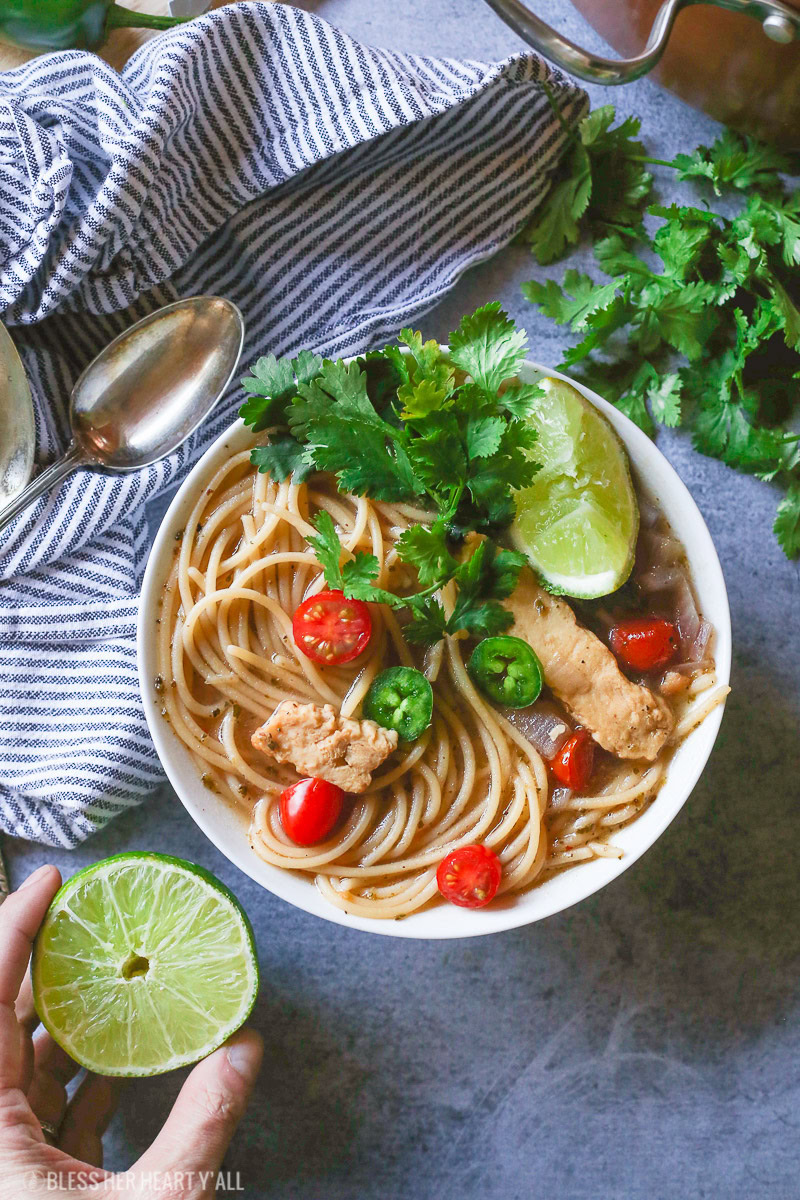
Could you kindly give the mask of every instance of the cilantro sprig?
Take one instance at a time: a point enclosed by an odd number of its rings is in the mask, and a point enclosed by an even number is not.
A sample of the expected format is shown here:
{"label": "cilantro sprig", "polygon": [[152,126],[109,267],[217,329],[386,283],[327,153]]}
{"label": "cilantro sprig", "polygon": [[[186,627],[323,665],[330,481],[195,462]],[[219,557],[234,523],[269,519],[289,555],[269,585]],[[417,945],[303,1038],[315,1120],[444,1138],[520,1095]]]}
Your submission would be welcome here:
{"label": "cilantro sprig", "polygon": [[[403,632],[411,642],[434,643],[447,634],[465,631],[472,635],[483,636],[501,633],[514,618],[499,602],[514,591],[520,570],[527,560],[524,554],[496,547],[489,540],[481,540],[466,559],[458,560],[447,548],[443,522],[439,518],[429,529],[424,526],[413,526],[397,542],[398,556],[402,562],[417,569],[421,589],[415,593],[400,595],[376,586],[380,566],[375,555],[359,552],[342,562],[344,552],[333,519],[327,511],[321,510],[313,520],[318,535],[308,539],[320,562],[328,586],[343,591],[346,596],[410,611],[410,619]],[[452,580],[458,585],[457,598],[449,617],[436,594]]]}
{"label": "cilantro sprig", "polygon": [[[790,191],[783,176],[799,173],[800,160],[726,129],[711,147],[701,146],[668,162],[650,157],[637,137],[640,123],[629,118],[614,127],[615,109],[610,104],[592,112],[580,125],[561,175],[525,235],[540,264],[555,262],[585,235],[591,236],[597,264],[610,283],[569,268],[560,284],[552,279],[523,284],[523,293],[551,318],[582,336],[565,354],[562,366],[612,401],[651,435],[658,424],[689,428],[697,449],[738,469],[778,483],[786,490],[775,519],[774,532],[789,558],[800,555],[800,436],[793,427],[800,405],[800,191]],[[702,204],[653,204],[651,167],[671,170],[676,178],[701,188]],[[725,196],[725,212],[712,207],[717,196]]]}
{"label": "cilantro sprig", "polygon": [[[252,462],[278,480],[322,470],[334,474],[341,490],[383,501],[409,501],[431,510],[431,524],[411,526],[396,543],[399,560],[416,571],[419,589],[402,596],[378,587],[379,564],[372,554],[345,555],[331,515],[320,511],[314,524],[318,535],[309,539],[329,584],[351,597],[410,610],[405,633],[412,640],[429,643],[461,630],[478,636],[501,632],[512,619],[499,602],[511,593],[526,557],[481,540],[467,557],[454,553],[454,543],[466,533],[500,529],[515,515],[514,492],[531,484],[538,467],[534,459],[535,432],[526,420],[539,394],[538,386],[521,383],[516,377],[526,353],[526,337],[495,302],[464,318],[451,336],[448,351],[409,328],[401,331],[399,343],[350,362],[322,360],[308,353],[285,359],[261,358],[242,382],[250,396],[240,411],[245,423],[268,434],[268,440],[252,450]],[[455,584],[453,608],[447,614],[439,593],[451,582]]]}

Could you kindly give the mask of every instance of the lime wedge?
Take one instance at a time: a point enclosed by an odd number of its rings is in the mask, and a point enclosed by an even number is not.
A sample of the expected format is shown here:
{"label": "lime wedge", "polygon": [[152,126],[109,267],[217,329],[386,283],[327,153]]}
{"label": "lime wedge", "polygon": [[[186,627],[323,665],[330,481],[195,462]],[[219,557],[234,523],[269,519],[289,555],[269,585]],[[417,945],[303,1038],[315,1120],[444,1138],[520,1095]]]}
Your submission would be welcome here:
{"label": "lime wedge", "polygon": [[586,599],[610,594],[623,584],[632,570],[639,522],[638,507],[625,449],[607,419],[570,384],[549,377],[541,382],[544,393],[529,419],[538,432],[538,442],[531,455],[543,465],[532,486],[516,493],[517,515],[511,528],[512,542],[526,554],[545,585],[555,592]]}
{"label": "lime wedge", "polygon": [[241,1026],[253,1007],[259,981],[255,942],[249,920],[235,897],[212,874],[184,860],[153,853],[126,853],[93,864],[70,878],[55,896],[34,944],[32,974],[35,1005],[40,1019],[55,1041],[76,1061],[97,1074],[127,1076],[154,1075],[195,1061],[207,1055]]}

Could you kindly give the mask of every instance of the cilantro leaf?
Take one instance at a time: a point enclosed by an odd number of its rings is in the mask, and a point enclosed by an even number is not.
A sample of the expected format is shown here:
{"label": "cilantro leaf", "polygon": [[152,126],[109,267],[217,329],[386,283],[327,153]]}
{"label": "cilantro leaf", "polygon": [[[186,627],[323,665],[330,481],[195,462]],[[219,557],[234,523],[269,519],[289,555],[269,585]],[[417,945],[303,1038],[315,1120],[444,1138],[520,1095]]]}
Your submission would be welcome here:
{"label": "cilantro leaf", "polygon": [[771,282],[771,292],[777,314],[784,332],[786,344],[800,351],[800,312],[786,289],[776,277]]}
{"label": "cilantro leaf", "polygon": [[666,274],[683,281],[689,271],[699,263],[711,240],[719,235],[719,230],[711,213],[693,207],[672,205],[668,207],[653,205],[648,208],[648,214],[665,218],[665,223],[658,229],[653,240],[653,248],[662,260]]}
{"label": "cilantro leaf", "polygon": [[461,483],[466,476],[467,462],[458,421],[454,413],[450,412],[433,413],[423,422],[418,422],[416,427],[421,436],[408,440],[407,451],[414,473],[423,483],[431,494],[438,495],[448,492]]}
{"label": "cilantro leaf", "polygon": [[415,374],[420,378],[445,381],[449,379],[451,387],[453,374],[445,360],[439,343],[433,339],[423,341],[422,333],[406,328],[400,331],[398,340],[407,346],[415,365]]}
{"label": "cilantro leaf", "polygon": [[307,445],[307,458],[313,461],[318,469],[335,473],[341,489],[360,495],[369,494],[379,500],[402,500],[420,494],[424,488],[413,470],[405,447],[396,429],[377,414],[368,395],[366,375],[358,363],[331,362],[326,360],[315,380],[298,384],[298,393],[287,416],[292,434]]}
{"label": "cilantro leaf", "polygon": [[616,116],[615,106],[608,104],[593,109],[579,124],[579,133],[583,145],[606,150],[614,149],[625,150],[627,145],[640,131],[641,123],[639,119],[631,117],[626,118],[615,128],[611,129]]}
{"label": "cilantro leaf", "polygon": [[[536,444],[536,434],[532,427],[521,421],[510,421],[502,437],[497,452],[475,463],[466,484],[476,512],[471,515],[476,524],[466,528],[502,527],[510,523],[515,513],[514,491],[530,486],[539,467],[530,455]],[[469,515],[462,510],[460,517]]]}
{"label": "cilantro leaf", "polygon": [[306,459],[304,447],[290,436],[272,438],[269,444],[253,447],[250,460],[261,473],[269,473],[274,480],[281,482],[290,476],[297,482],[303,482],[315,469]]}
{"label": "cilantro leaf", "polygon": [[586,211],[592,188],[592,178],[590,158],[583,145],[576,143],[568,159],[568,172],[566,177],[554,183],[533,218],[523,236],[528,240],[533,253],[541,265],[547,265],[562,257],[568,246],[576,243],[580,237],[579,221]]}
{"label": "cilantro leaf", "polygon": [[520,552],[508,550],[498,550],[493,542],[483,538],[478,544],[470,556],[456,567],[454,576],[459,585],[460,593],[472,599],[479,597],[495,599],[503,599],[510,595],[516,586],[521,568],[527,564],[527,556]]}
{"label": "cilantro leaf", "polygon": [[800,483],[796,482],[791,484],[786,495],[779,503],[774,525],[774,531],[779,542],[787,556],[791,559],[797,558],[800,554]]}
{"label": "cilantro leaf", "polygon": [[409,354],[406,358],[405,368],[408,373],[407,381],[399,387],[397,397],[403,407],[401,418],[407,420],[428,415],[445,407],[454,387],[454,371],[445,358],[439,345],[434,339],[423,343],[422,335],[409,329],[403,329],[398,339],[409,348]]}
{"label": "cilantro leaf", "polygon": [[307,539],[323,569],[325,580],[330,588],[343,591],[346,596],[353,598],[372,599],[375,591],[374,582],[379,573],[379,564],[376,556],[360,551],[340,566],[343,550],[332,518],[328,510],[320,510],[312,521],[318,535]]}
{"label": "cilantro leaf", "polygon": [[513,416],[520,419],[527,417],[535,410],[536,403],[544,394],[540,384],[526,384],[511,382],[498,398],[499,405]]}
{"label": "cilantro leaf", "polygon": [[744,136],[727,128],[710,148],[700,144],[690,155],[680,154],[672,161],[681,180],[699,178],[709,180],[718,196],[725,187],[746,190],[753,188],[762,192],[779,187],[778,172],[791,173],[793,169],[792,159],[776,147],[764,144],[749,136]]}
{"label": "cilantro leaf", "polygon": [[341,413],[370,422],[377,428],[382,428],[385,424],[375,411],[367,391],[366,375],[357,361],[350,362],[325,360],[315,378],[298,384],[298,395],[289,414],[289,424],[294,433],[307,438],[309,425],[330,413],[336,405]]}
{"label": "cilantro leaf", "polygon": [[516,588],[521,570],[529,563],[527,557],[524,553],[503,549],[498,551],[495,547],[495,552],[489,565],[489,578],[484,589],[484,594],[495,599],[503,599],[509,597]]}
{"label": "cilantro leaf", "polygon": [[644,147],[637,139],[641,122],[636,118],[628,117],[613,129],[615,110],[613,105],[606,105],[594,110],[579,126],[581,139],[589,151],[592,167],[592,190],[587,218],[595,226],[611,225],[626,228],[633,234],[641,225],[641,213],[652,187],[652,176],[644,164]]}
{"label": "cilantro leaf", "polygon": [[342,548],[333,519],[327,510],[320,510],[312,522],[318,533],[318,537],[311,537],[307,539],[314,551],[323,571],[326,582],[330,588],[342,590],[343,586],[343,581],[340,563]]}
{"label": "cilantro leaf", "polygon": [[241,383],[246,390],[263,397],[279,396],[290,392],[295,386],[295,377],[291,358],[285,357],[279,360],[273,353],[258,359],[251,369],[252,374],[241,379]]}
{"label": "cilantro leaf", "polygon": [[380,565],[376,556],[370,553],[357,551],[352,558],[345,562],[341,569],[343,588],[345,595],[353,597],[358,596],[358,591],[366,585],[372,588],[380,570]]}
{"label": "cilantro leaf", "polygon": [[589,331],[579,343],[565,351],[562,366],[564,370],[582,361],[607,344],[617,331],[630,323],[635,311],[629,299],[618,296],[606,308],[598,310],[588,316],[586,320],[586,325]]}
{"label": "cilantro leaf", "polygon": [[422,379],[418,382],[403,384],[398,390],[398,398],[403,406],[400,415],[403,420],[408,420],[424,417],[443,408],[450,393],[449,388],[440,386],[434,381],[430,379]]}
{"label": "cilantro leaf", "polygon": [[493,544],[486,540],[481,540],[468,558],[458,565],[454,575],[459,587],[456,602],[447,626],[449,633],[464,629],[472,634],[484,636],[501,632],[513,622],[513,615],[498,603],[498,599],[509,595],[515,586],[522,566],[527,561],[525,556],[516,552],[506,551],[500,561]]}
{"label": "cilantro leaf", "polygon": [[654,371],[655,376],[647,393],[651,413],[655,421],[661,424],[672,427],[680,425],[681,419],[681,378],[678,372],[671,372],[661,377]]}
{"label": "cilantro leaf", "polygon": [[[286,418],[286,405],[291,393],[275,396],[252,395],[240,408],[240,415],[246,425],[250,425],[256,431],[261,431],[268,428],[285,424]],[[241,381],[244,387],[258,382],[254,378],[245,378]]]}
{"label": "cilantro leaf", "polygon": [[800,265],[800,191],[790,199],[779,203],[769,203],[768,208],[773,217],[780,236],[781,250],[784,264],[789,268]]}
{"label": "cilantro leaf", "polygon": [[512,613],[496,601],[492,600],[478,603],[471,602],[459,596],[448,624],[448,632],[454,632],[465,629],[470,635],[478,637],[493,636],[503,632],[514,620]]}
{"label": "cilantro leaf", "polygon": [[550,279],[543,284],[537,281],[530,281],[522,284],[523,295],[539,305],[544,314],[563,324],[570,324],[573,330],[585,328],[589,316],[599,310],[607,308],[614,300],[621,282],[616,279],[606,285],[596,285],[590,276],[571,269],[565,273],[563,286]]}
{"label": "cilantro leaf", "polygon": [[466,436],[467,454],[470,459],[484,458],[493,454],[498,450],[505,425],[503,419],[497,416],[476,416],[470,418],[466,427]]}
{"label": "cilantro leaf", "polygon": [[646,352],[664,340],[691,360],[697,358],[702,352],[716,317],[713,305],[714,290],[710,285],[700,281],[674,284],[662,277],[655,280],[641,291],[641,306],[637,319],[640,345]]}
{"label": "cilantro leaf", "polygon": [[635,371],[629,381],[627,386],[615,401],[617,407],[632,420],[650,436],[654,434],[654,424],[647,405],[649,389],[654,386],[657,380],[657,373],[650,362],[644,361]]}
{"label": "cilantro leaf", "polygon": [[240,415],[246,424],[258,431],[284,422],[287,403],[296,392],[298,384],[307,382],[314,378],[321,368],[322,360],[311,352],[303,350],[294,358],[285,357],[278,360],[274,354],[260,357],[251,368],[251,375],[244,377],[241,381],[243,388],[253,395],[241,408]]}
{"label": "cilantro leaf", "polygon": [[463,317],[458,329],[450,336],[449,355],[451,362],[472,377],[475,383],[487,393],[495,393],[503,381],[516,375],[525,357],[527,342],[525,331],[516,328],[515,324],[501,308],[499,302],[492,302],[480,308],[472,315]]}
{"label": "cilantro leaf", "polygon": [[434,597],[427,597],[410,605],[413,613],[413,619],[404,627],[404,637],[413,643],[431,644],[440,640],[447,632],[448,621],[443,606]]}
{"label": "cilantro leaf", "polygon": [[447,546],[445,523],[441,520],[436,520],[430,528],[420,525],[412,526],[405,530],[396,543],[398,555],[403,562],[416,568],[421,586],[426,588],[450,578],[457,565]]}
{"label": "cilantro leaf", "polygon": [[595,257],[605,273],[611,276],[627,277],[627,281],[631,283],[640,277],[644,280],[653,279],[653,272],[646,262],[637,255],[633,250],[628,248],[622,237],[617,232],[598,241],[594,247]]}

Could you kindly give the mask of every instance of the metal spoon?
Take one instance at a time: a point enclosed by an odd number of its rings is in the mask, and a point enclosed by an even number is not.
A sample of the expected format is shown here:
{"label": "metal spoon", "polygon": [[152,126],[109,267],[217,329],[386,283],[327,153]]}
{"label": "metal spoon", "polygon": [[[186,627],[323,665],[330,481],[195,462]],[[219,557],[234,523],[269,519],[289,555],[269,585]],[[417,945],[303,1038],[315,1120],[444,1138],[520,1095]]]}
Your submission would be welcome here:
{"label": "metal spoon", "polygon": [[0,530],[29,505],[75,469],[87,466],[125,473],[142,468],[172,452],[197,428],[222,395],[235,372],[243,344],[244,320],[238,308],[225,298],[201,296],[179,301],[162,308],[130,327],[107,346],[82,373],[73,388],[70,404],[71,441],[63,456],[40,473],[0,514]]}
{"label": "metal spoon", "polygon": [[[30,389],[22,362],[15,346],[4,326],[0,323],[0,427],[4,432],[0,444],[0,503],[8,503],[28,482],[33,463],[35,436],[33,408]],[[0,904],[8,894],[10,886],[0,838]]]}

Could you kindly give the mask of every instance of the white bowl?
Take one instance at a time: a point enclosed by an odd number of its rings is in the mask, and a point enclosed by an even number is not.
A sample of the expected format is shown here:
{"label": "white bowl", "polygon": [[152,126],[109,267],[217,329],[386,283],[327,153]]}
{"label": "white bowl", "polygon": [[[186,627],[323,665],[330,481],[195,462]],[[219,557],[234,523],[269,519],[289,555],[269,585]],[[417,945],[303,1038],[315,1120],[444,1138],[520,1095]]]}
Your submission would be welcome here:
{"label": "white bowl", "polygon": [[[534,922],[570,907],[613,881],[651,847],[686,802],[711,753],[723,715],[721,704],[676,749],[657,799],[634,821],[616,834],[613,841],[625,851],[621,859],[597,859],[578,864],[521,896],[504,897],[482,910],[469,910],[442,903],[397,921],[371,919],[347,914],[326,903],[309,877],[264,863],[250,848],[247,837],[248,821],[200,782],[198,769],[183,744],[159,714],[152,683],[157,672],[155,619],[164,583],[172,565],[176,538],[204,485],[229,455],[246,447],[253,437],[239,420],[207,450],[175,496],[155,538],[144,577],[138,626],[138,662],[143,703],[155,747],[172,786],[191,816],[216,847],[244,872],[275,895],[312,914],[349,927],[389,936],[433,939],[466,937],[498,932]],[[707,527],[686,486],[650,439],[631,421],[594,392],[571,381],[608,418],[626,446],[636,476],[663,511],[685,547],[702,613],[716,629],[715,657],[720,683],[729,682],[731,655],[731,630],[728,600],[721,567]],[[529,361],[520,375],[527,379],[559,374]]]}

